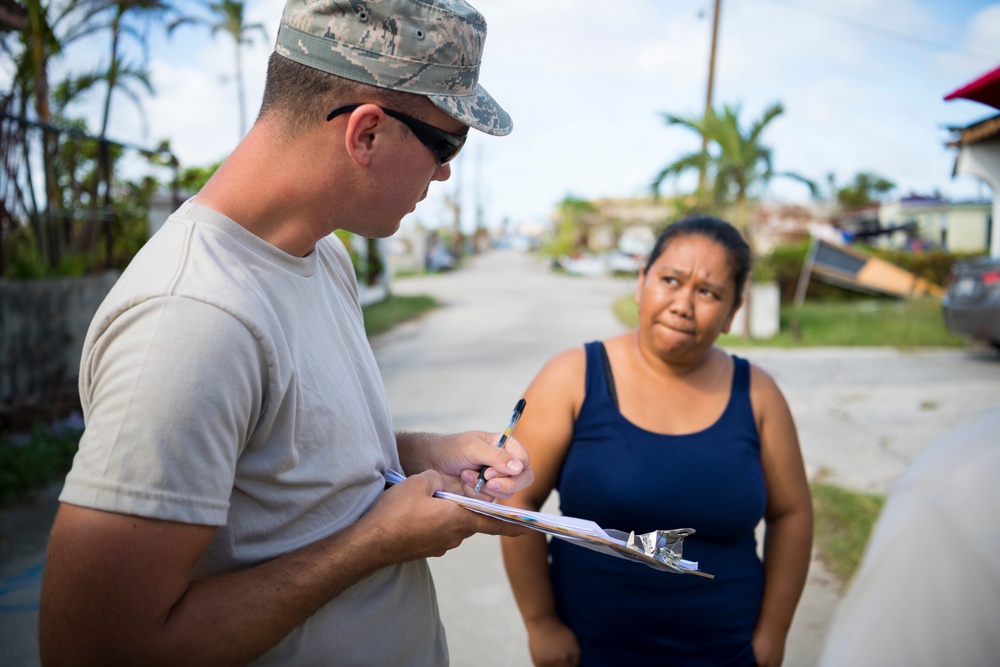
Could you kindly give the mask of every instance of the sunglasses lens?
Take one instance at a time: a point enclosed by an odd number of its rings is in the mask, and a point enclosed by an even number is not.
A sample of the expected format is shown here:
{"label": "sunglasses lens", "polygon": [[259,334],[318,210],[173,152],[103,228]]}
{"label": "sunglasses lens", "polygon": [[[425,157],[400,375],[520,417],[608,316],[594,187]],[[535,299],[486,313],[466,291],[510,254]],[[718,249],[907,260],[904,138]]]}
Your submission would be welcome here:
{"label": "sunglasses lens", "polygon": [[459,138],[452,135],[442,135],[435,146],[431,149],[441,164],[445,164],[453,159],[463,147],[467,137],[463,136]]}

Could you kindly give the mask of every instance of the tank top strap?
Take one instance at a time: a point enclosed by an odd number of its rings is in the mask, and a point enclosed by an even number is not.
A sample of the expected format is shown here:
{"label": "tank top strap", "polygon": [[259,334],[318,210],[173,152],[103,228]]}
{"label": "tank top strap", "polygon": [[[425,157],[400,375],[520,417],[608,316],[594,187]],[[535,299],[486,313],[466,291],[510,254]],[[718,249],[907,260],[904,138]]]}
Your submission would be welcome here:
{"label": "tank top strap", "polygon": [[734,354],[731,356],[734,362],[734,373],[732,389],[734,394],[739,393],[748,395],[750,384],[750,371],[749,362],[745,359]]}
{"label": "tank top strap", "polygon": [[585,400],[601,406],[613,406],[608,386],[608,379],[605,372],[603,344],[600,340],[585,343],[586,364],[585,385]]}
{"label": "tank top strap", "polygon": [[734,363],[734,371],[729,405],[726,411],[728,417],[740,425],[756,434],[756,422],[750,397],[750,366],[749,361],[736,355],[731,355]]}

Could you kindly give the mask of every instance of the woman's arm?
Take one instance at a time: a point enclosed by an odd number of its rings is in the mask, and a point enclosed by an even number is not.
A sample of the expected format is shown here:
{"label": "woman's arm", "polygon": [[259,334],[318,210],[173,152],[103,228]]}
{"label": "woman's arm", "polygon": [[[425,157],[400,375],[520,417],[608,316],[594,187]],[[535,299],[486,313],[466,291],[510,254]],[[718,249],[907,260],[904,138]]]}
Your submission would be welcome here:
{"label": "woman's arm", "polygon": [[761,440],[761,457],[768,494],[765,513],[764,568],[765,581],[762,605],[754,633],[753,644],[757,662],[762,667],[777,667],[782,663],[786,638],[807,577],[812,547],[812,502],[795,425],[787,403],[773,379],[760,369],[752,367],[751,395]]}
{"label": "woman's arm", "polygon": [[[586,362],[583,347],[561,353],[547,363],[532,382],[525,394],[527,406],[518,425],[518,436],[529,452],[536,479],[531,486],[518,492],[504,504],[538,511],[555,486],[572,437],[574,422],[583,398]],[[529,649],[535,665],[576,665],[579,661],[579,646],[573,633],[558,617],[549,573],[547,541],[543,533],[533,532],[515,539],[501,539],[504,562],[510,583],[529,636]]]}

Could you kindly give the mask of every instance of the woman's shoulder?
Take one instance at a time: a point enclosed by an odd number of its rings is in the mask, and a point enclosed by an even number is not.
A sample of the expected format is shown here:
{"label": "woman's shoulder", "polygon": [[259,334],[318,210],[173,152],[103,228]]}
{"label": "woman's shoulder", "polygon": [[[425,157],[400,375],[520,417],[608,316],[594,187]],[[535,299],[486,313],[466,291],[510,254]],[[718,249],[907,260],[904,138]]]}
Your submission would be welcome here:
{"label": "woman's shoulder", "polygon": [[602,345],[606,353],[615,356],[614,350],[621,345],[626,336],[620,335],[603,340],[592,340],[571,348],[563,350],[555,355],[547,363],[560,370],[580,372],[585,371],[588,357],[588,348],[591,353],[599,351]]}
{"label": "woman's shoulder", "polygon": [[762,367],[753,362],[748,359],[743,358],[736,355],[732,355],[735,363],[736,360],[743,359],[746,363],[749,369],[751,380],[751,387],[755,385],[763,389],[771,390],[778,388],[777,383],[769,372]]}
{"label": "woman's shoulder", "polygon": [[[750,374],[750,394],[754,405],[766,409],[775,403],[782,404],[786,403],[785,399],[778,383],[768,371],[750,360],[746,360]],[[739,358],[734,355],[734,360]]]}
{"label": "woman's shoulder", "polygon": [[600,343],[605,341],[591,341],[561,351],[549,358],[536,375],[534,384],[544,384],[549,387],[568,388],[575,388],[579,387],[581,391],[584,385],[588,363],[588,356],[587,347],[595,343]]}
{"label": "woman's shoulder", "polygon": [[571,348],[565,349],[552,356],[545,364],[539,374],[562,376],[568,374],[574,375],[586,369],[586,348],[582,345]]}

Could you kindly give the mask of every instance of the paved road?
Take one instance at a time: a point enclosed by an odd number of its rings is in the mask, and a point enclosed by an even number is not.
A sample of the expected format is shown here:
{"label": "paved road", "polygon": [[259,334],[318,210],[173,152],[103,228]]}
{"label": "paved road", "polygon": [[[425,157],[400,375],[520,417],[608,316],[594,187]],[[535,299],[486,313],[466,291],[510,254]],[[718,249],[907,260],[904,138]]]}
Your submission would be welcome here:
{"label": "paved road", "polygon": [[[476,258],[455,273],[398,280],[392,289],[398,294],[433,294],[445,306],[373,340],[398,429],[451,432],[475,427],[499,431],[520,394],[542,363],[557,351],[622,331],[609,306],[633,287],[629,280],[578,278],[551,274],[533,257],[505,250]],[[826,349],[791,351],[746,349],[738,352],[768,370],[782,386],[796,418],[810,474],[861,490],[883,491],[935,436],[1000,402],[1000,360],[987,352],[945,351],[902,353],[889,349]],[[431,561],[455,667],[505,667],[528,665],[525,637],[502,567],[495,538],[477,536],[442,558]],[[37,664],[36,634],[37,592],[47,531],[54,509],[55,485],[28,507],[0,512],[0,666],[25,667]],[[786,664],[792,667],[813,666],[839,593],[837,585],[816,561],[790,636]]]}

